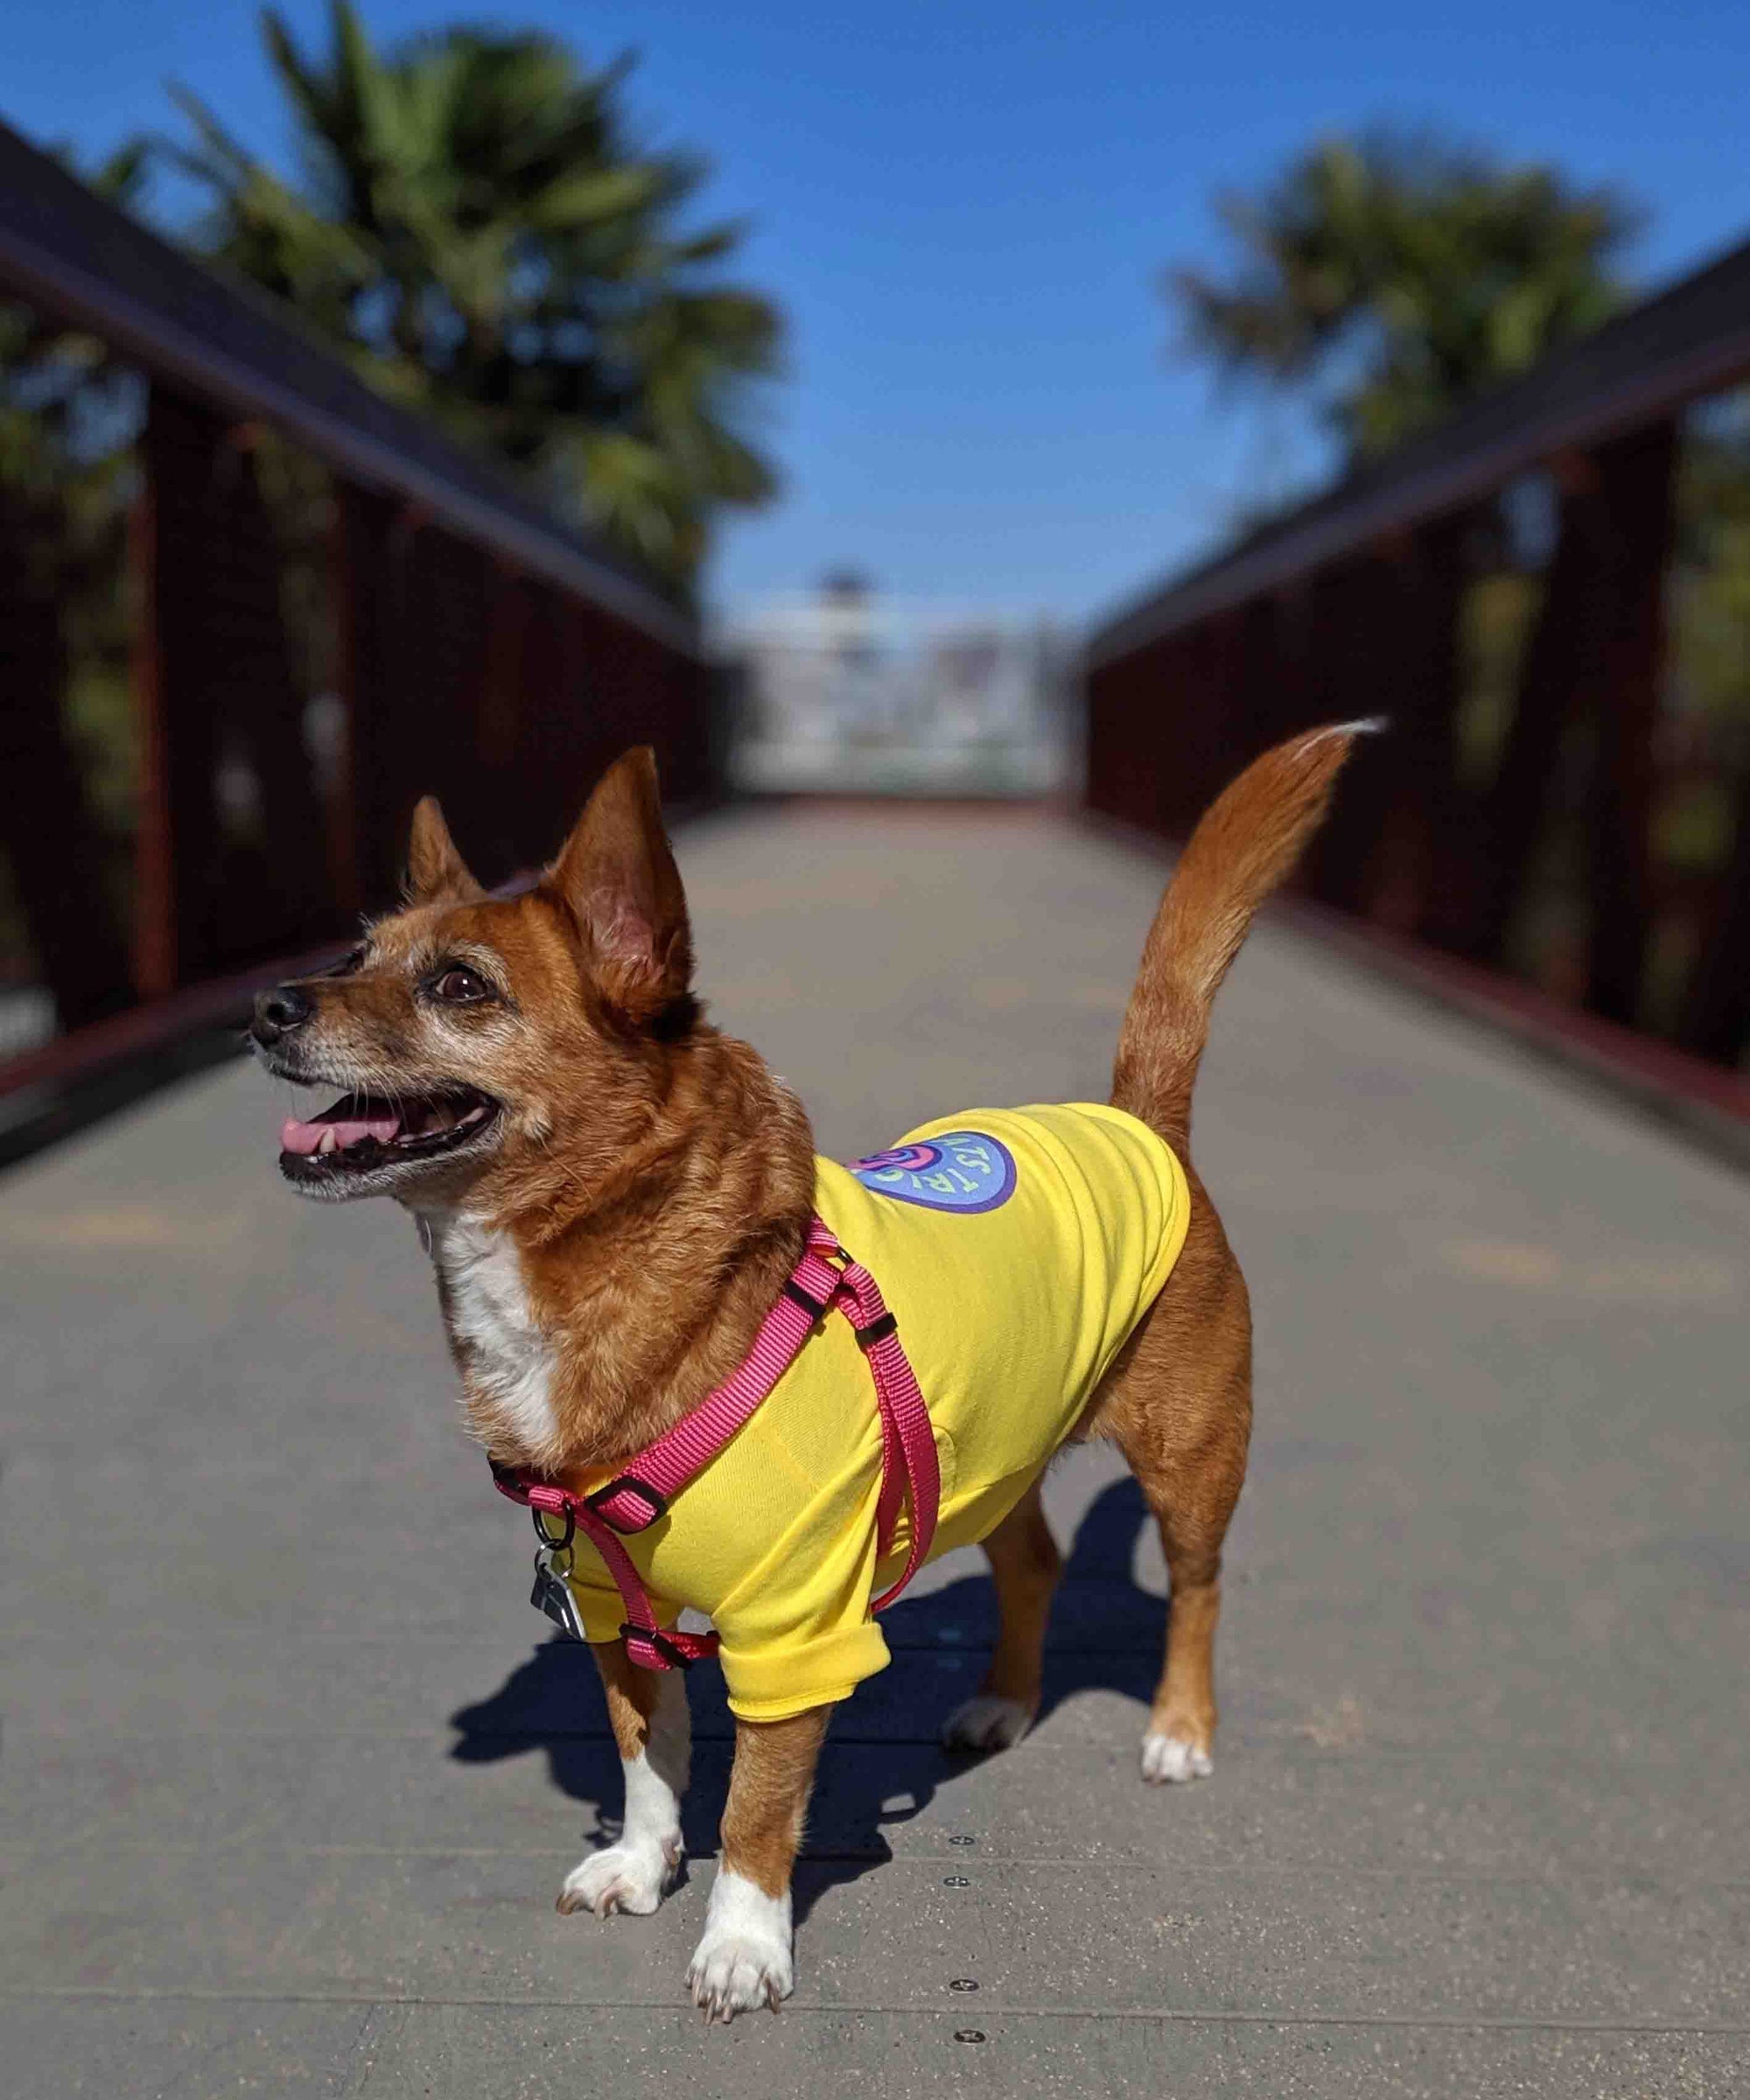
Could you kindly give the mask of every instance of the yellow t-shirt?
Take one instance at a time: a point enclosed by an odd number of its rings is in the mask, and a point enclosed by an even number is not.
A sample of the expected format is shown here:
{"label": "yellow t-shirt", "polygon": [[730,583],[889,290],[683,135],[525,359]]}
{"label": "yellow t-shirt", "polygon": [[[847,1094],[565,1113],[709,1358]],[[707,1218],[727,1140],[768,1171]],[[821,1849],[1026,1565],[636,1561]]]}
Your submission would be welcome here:
{"label": "yellow t-shirt", "polygon": [[[1102,1104],[970,1111],[923,1125],[891,1151],[850,1166],[818,1160],[816,1208],[842,1245],[874,1274],[929,1408],[941,1468],[941,1504],[931,1557],[990,1534],[1073,1430],[1096,1384],[1166,1281],[1186,1237],[1190,1200],[1183,1169],[1165,1142],[1134,1116]],[[903,1570],[910,1510],[878,1567],[874,1527],[882,1468],[873,1380],[847,1320],[833,1312],[753,1415],[650,1529],[623,1539],[666,1628],[688,1605],[714,1620],[732,1711],[746,1719],[773,1720],[844,1698],[890,1659],[869,1601]],[[571,1582],[590,1641],[613,1640],[626,1614],[606,1566],[580,1533]]]}

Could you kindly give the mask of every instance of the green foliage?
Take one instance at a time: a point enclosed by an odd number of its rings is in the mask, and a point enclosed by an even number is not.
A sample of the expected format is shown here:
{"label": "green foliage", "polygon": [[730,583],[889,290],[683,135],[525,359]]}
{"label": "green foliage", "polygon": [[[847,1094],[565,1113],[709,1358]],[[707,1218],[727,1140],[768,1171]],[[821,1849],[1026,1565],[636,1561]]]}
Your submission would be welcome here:
{"label": "green foliage", "polygon": [[204,249],[288,301],[351,352],[360,372],[396,400],[437,415],[464,439],[492,449],[541,481],[551,500],[596,523],[682,590],[695,576],[720,506],[762,504],[774,491],[774,473],[747,435],[753,384],[777,369],[780,322],[771,303],[718,274],[742,236],[733,224],[689,231],[683,221],[707,171],[692,155],[642,149],[629,137],[621,101],[628,60],[585,72],[564,44],[542,34],[457,26],[376,51],[349,0],[332,0],[329,49],[318,57],[301,51],[279,13],[266,13],[263,37],[299,133],[299,176],[284,182],[250,155],[192,94],[176,91],[194,136],[170,151],[212,192],[213,206],[194,236]]}
{"label": "green foliage", "polygon": [[1513,715],[1521,667],[1543,599],[1542,578],[1503,567],[1475,578],[1461,597],[1459,630],[1460,704],[1456,724],[1456,759],[1459,780],[1473,794],[1480,794],[1495,774]]}
{"label": "green foliage", "polygon": [[1352,462],[1378,452],[1604,319],[1623,296],[1611,264],[1636,224],[1634,212],[1611,189],[1582,189],[1544,165],[1503,166],[1482,154],[1424,136],[1380,131],[1356,140],[1327,140],[1302,153],[1261,194],[1224,193],[1216,207],[1240,254],[1225,276],[1180,269],[1167,281],[1189,346],[1231,375],[1314,396]]}
{"label": "green foliage", "polygon": [[[138,385],[116,364],[102,343],[42,317],[26,304],[0,304],[0,480],[9,502],[40,508],[58,522],[36,552],[54,569],[88,550],[88,542],[114,522],[116,483],[137,423]],[[137,143],[123,146],[82,178],[95,192],[126,208],[137,200],[144,179],[146,148]],[[71,162],[61,150],[54,157]]]}
{"label": "green foliage", "polygon": [[1662,863],[1685,875],[1707,877],[1723,867],[1732,844],[1732,784],[1750,766],[1750,396],[1741,392],[1717,398],[1691,411],[1684,425],[1676,491],[1676,546],[1665,597],[1669,640],[1667,784],[1656,816],[1656,846]]}
{"label": "green foliage", "polygon": [[1676,494],[1676,533],[1673,579],[1668,600],[1678,681],[1671,698],[1677,712],[1714,739],[1744,746],[1732,757],[1750,756],[1750,396],[1740,393],[1719,398],[1690,415],[1684,430]]}

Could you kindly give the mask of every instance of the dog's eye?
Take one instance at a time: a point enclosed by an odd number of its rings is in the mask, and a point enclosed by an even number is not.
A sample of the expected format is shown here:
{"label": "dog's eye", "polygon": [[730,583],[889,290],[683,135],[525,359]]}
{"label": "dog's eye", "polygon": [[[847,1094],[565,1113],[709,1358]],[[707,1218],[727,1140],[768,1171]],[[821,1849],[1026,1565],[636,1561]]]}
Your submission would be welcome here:
{"label": "dog's eye", "polygon": [[352,950],[332,967],[327,974],[333,977],[345,977],[354,974],[361,968],[368,951],[366,946],[361,944]]}
{"label": "dog's eye", "polygon": [[430,988],[433,997],[444,1003],[456,1004],[474,1003],[492,997],[491,988],[476,972],[460,964],[449,964],[432,981]]}

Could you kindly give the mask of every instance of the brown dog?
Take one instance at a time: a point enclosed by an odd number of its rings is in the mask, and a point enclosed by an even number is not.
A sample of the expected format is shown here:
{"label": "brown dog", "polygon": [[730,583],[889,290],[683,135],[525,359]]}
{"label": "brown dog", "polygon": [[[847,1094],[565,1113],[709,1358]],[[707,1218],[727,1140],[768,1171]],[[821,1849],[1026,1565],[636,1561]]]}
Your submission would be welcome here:
{"label": "brown dog", "polygon": [[[474,1431],[494,1460],[571,1482],[628,1457],[683,1417],[739,1365],[800,1254],[815,1201],[816,1168],[805,1113],[754,1052],[699,1018],[683,891],[662,826],[651,755],[635,751],[607,773],[553,868],[526,895],[492,900],[466,869],[431,800],[415,812],[405,908],[379,921],[338,972],[262,995],[252,1038],[269,1068],[293,1081],[351,1089],[325,1117],[286,1124],[281,1168],[304,1194],[330,1199],[389,1194],[413,1211],[434,1261],[444,1319]],[[1099,1383],[1073,1433],[1116,1442],[1158,1522],[1172,1587],[1166,1662],[1142,1746],[1144,1778],[1180,1782],[1208,1774],[1216,1720],[1212,1669],[1222,1544],[1243,1480],[1250,1419],[1249,1306],[1243,1278],[1186,1154],[1191,1096],[1214,997],[1261,902],[1284,876],[1316,825],[1361,724],[1306,733],[1258,760],[1212,807],[1185,850],[1151,930],[1118,1045],[1111,1101],[1154,1130],[1185,1164],[1191,1199],[1189,1232],[1172,1272]],[[776,1721],[738,1720],[718,1878],[689,1982],[709,2018],[778,2001],[792,1989],[789,1880],[829,1705]],[[676,1677],[639,1670],[615,1641],[594,1646],[627,1785],[624,1835],[567,1878],[561,1910],[653,1912],[676,1871],[689,1745],[686,1698]],[[984,1539],[998,1591],[1001,1629],[982,1690],[948,1722],[949,1744],[988,1750],[1018,1741],[1038,1705],[1046,1617],[1060,1564],[1034,1482]],[[846,1404],[871,1409],[865,1385]]]}

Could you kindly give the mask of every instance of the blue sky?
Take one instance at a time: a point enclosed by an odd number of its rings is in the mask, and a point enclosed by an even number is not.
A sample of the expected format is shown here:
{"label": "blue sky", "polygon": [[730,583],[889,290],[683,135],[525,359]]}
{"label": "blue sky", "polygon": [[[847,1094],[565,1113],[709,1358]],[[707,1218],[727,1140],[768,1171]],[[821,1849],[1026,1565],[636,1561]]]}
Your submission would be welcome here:
{"label": "blue sky", "polygon": [[[1580,178],[1623,184],[1652,215],[1634,258],[1638,276],[1657,283],[1750,234],[1750,11],[1740,0],[1536,0],[1416,10],[1348,0],[1312,6],[1238,0],[1214,8],[895,0],[880,8],[639,0],[612,5],[446,6],[426,0],[368,0],[366,17],[379,37],[464,16],[550,25],[594,57],[638,48],[632,103],[648,135],[704,149],[718,164],[710,206],[754,221],[740,273],[776,295],[791,317],[790,377],[772,395],[766,435],[786,472],[786,495],[770,512],[727,529],[710,581],[720,604],[809,585],[827,566],[855,564],[890,591],[1088,614],[1208,543],[1242,500],[1314,457],[1297,423],[1215,403],[1201,374],[1169,359],[1158,271],[1220,254],[1208,200],[1218,185],[1257,182],[1312,136],[1381,118],[1439,124],[1516,157],[1552,158]],[[134,127],[170,120],[164,80],[186,80],[270,158],[285,138],[250,6],[178,0],[11,0],[0,113],[28,134],[100,150]],[[286,10],[307,38],[321,33],[323,0],[293,0]]]}

